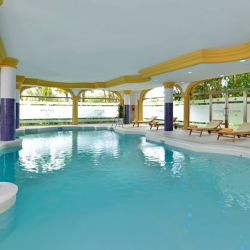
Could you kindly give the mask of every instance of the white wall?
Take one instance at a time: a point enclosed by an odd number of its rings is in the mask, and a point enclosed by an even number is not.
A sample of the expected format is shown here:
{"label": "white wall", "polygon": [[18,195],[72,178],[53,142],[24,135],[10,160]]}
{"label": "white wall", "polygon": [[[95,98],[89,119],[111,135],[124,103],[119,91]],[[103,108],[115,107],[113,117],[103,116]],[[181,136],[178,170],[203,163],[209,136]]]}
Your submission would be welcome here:
{"label": "white wall", "polygon": [[190,105],[190,121],[201,122],[208,122],[209,120],[209,106],[207,105]]}
{"label": "white wall", "polygon": [[[197,100],[192,102],[190,105],[190,121],[197,122],[209,122],[209,107],[208,100]],[[241,97],[237,98],[229,98],[229,123],[237,124],[241,124],[243,121],[243,105],[242,98]],[[164,105],[156,106],[151,106],[143,105],[143,117],[148,118],[154,115],[157,115],[158,119],[164,119]],[[214,119],[220,119],[224,120],[224,112],[225,103],[213,103],[212,109],[213,111],[212,115]],[[183,104],[178,104],[174,103],[174,117],[176,117],[183,122]],[[250,103],[247,106],[247,112],[248,122],[250,122]],[[223,102],[223,99],[214,99],[214,102]],[[242,103],[233,103],[233,101],[238,101]],[[248,101],[250,101],[250,97]]]}
{"label": "white wall", "polygon": [[72,106],[68,104],[63,104],[59,106],[52,105],[48,103],[47,105],[43,105],[39,104],[35,105],[30,105],[21,103],[20,106],[20,119],[53,119],[68,118],[72,119]]}
{"label": "white wall", "polygon": [[[34,105],[25,104],[21,102],[20,107],[20,119],[51,119],[72,118],[72,108],[71,103],[60,103],[60,106],[53,103],[47,103],[45,106],[38,102]],[[117,114],[117,104],[110,104],[96,103],[89,105],[89,103],[79,103],[78,112],[80,118],[102,118],[115,117]],[[190,105],[190,121],[201,122],[209,122],[209,104],[204,105]],[[243,122],[243,103],[229,103],[229,122],[232,123],[239,124]],[[156,106],[143,106],[143,117],[148,118],[155,115],[160,119],[164,119],[164,105]],[[213,103],[213,119],[224,119],[224,104]],[[177,117],[178,120],[183,120],[183,104],[174,104],[174,117]],[[248,120],[250,123],[250,102],[248,105]]]}
{"label": "white wall", "polygon": [[[143,108],[143,118],[149,118],[153,116],[157,116],[157,119],[164,119],[164,107],[163,105],[155,106],[148,106],[144,105]],[[173,116],[178,118],[176,119],[178,120],[183,120],[183,104],[180,104],[176,105],[175,103],[173,110]]]}
{"label": "white wall", "polygon": [[81,118],[105,118],[116,117],[118,114],[118,104],[116,103],[109,103],[105,104],[101,103],[95,103],[90,105],[89,103],[79,103],[78,110],[78,117]]}
{"label": "white wall", "polygon": [[[22,103],[20,105],[20,119],[53,119],[72,118],[72,103],[56,103],[58,104],[52,103],[41,103],[38,102],[31,105]],[[89,105],[89,103],[79,103],[78,110],[78,118],[106,118],[113,117],[117,116],[118,110],[118,104],[112,104],[108,103],[106,104],[100,103],[96,103]]]}

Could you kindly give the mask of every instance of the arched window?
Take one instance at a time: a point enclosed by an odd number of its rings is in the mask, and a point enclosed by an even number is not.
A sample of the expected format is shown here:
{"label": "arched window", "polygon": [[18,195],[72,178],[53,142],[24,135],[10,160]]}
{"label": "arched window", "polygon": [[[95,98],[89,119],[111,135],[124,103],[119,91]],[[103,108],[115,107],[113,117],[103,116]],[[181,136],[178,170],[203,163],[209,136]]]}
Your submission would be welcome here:
{"label": "arched window", "polygon": [[250,121],[250,106],[248,103],[250,100],[250,72],[245,74],[236,75],[228,76],[222,76],[219,78],[208,80],[198,85],[193,89],[191,94],[190,109],[190,123],[207,123],[211,120],[220,119],[224,121],[226,126],[229,124],[231,126],[236,126],[236,127],[244,122]]}
{"label": "arched window", "polygon": [[38,87],[26,88],[21,91],[20,108],[20,125],[33,125],[56,124],[68,124],[72,122],[72,102],[71,95],[65,90],[57,88],[43,87]]}
{"label": "arched window", "polygon": [[[143,101],[143,118],[149,118],[153,115],[157,116],[157,119],[164,119],[164,87],[158,87],[148,91],[145,95]],[[183,121],[183,104],[180,91],[178,88],[174,86],[173,92],[174,98],[174,117],[177,117],[177,120],[182,121]]]}
{"label": "arched window", "polygon": [[79,106],[78,111],[79,123],[83,123],[87,121],[97,121],[106,122],[104,121],[110,122],[110,119],[116,117],[118,113],[118,106],[120,101],[118,96],[113,92],[112,91],[100,90],[82,90],[79,96]]}

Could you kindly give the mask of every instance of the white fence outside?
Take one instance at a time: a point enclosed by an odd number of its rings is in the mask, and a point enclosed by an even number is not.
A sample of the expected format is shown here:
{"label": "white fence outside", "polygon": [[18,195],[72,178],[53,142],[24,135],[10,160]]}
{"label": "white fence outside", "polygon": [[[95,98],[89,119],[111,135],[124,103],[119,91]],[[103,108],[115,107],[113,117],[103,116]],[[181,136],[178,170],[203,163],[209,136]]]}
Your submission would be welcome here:
{"label": "white fence outside", "polygon": [[78,117],[81,118],[113,118],[117,116],[118,114],[118,104],[116,103],[79,103],[78,110]]}
{"label": "white fence outside", "polygon": [[[145,118],[149,118],[153,116],[157,116],[157,119],[164,119],[164,106],[162,105],[156,105],[152,106],[144,105],[143,108],[143,117]],[[176,119],[178,120],[183,120],[183,105],[181,104],[177,105],[174,105],[173,112],[173,116],[178,118]]]}
{"label": "white fence outside", "polygon": [[[58,103],[52,102],[33,102],[31,105],[27,102],[21,102],[20,107],[20,120],[31,119],[72,119],[72,102],[62,102]],[[78,109],[78,116],[80,119],[87,118],[112,118],[118,115],[118,103],[84,103],[80,102]],[[190,121],[197,122],[209,122],[209,107],[208,100],[196,100],[191,102],[190,107]],[[243,122],[243,100],[240,96],[239,98],[229,98],[229,123],[239,124]],[[149,103],[143,104],[143,117],[148,118],[155,115],[160,119],[164,119],[164,106]],[[224,99],[213,99],[213,103],[212,107],[213,113],[213,119],[224,119]],[[183,121],[183,106],[182,102],[174,102],[174,115],[178,120]],[[247,114],[248,120],[250,123],[250,102],[247,106]]]}
{"label": "white fence outside", "polygon": [[[20,102],[20,120],[31,119],[72,119],[72,103],[62,102],[58,103],[52,102],[34,102],[30,104],[24,102]],[[118,115],[118,103],[79,103],[78,110],[78,118],[112,118]]]}
{"label": "white fence outside", "polygon": [[[199,123],[209,122],[209,100],[195,100],[190,102],[190,121]],[[242,97],[234,97],[229,99],[229,111],[228,109],[229,117],[229,123],[236,124],[241,124],[243,121],[243,114],[244,106]],[[143,118],[149,118],[154,115],[156,115],[158,119],[164,119],[164,108],[163,104],[161,105],[150,105],[150,103],[143,104]],[[214,98],[212,108],[212,119],[220,119],[224,120],[225,106],[223,98]],[[183,121],[184,109],[184,105],[180,102],[174,102],[174,108],[173,112],[175,117],[177,117],[177,120]],[[247,105],[247,114],[248,122],[250,122],[250,104],[249,102]],[[247,99],[250,103],[250,99],[250,98]]]}

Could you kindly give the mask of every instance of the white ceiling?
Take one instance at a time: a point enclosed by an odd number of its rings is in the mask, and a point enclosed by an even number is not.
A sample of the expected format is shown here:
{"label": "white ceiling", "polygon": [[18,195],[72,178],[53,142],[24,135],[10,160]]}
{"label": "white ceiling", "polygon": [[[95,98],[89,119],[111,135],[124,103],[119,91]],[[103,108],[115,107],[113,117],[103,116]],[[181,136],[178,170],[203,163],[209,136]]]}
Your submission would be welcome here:
{"label": "white ceiling", "polygon": [[[0,34],[4,42],[8,55],[20,59],[20,64],[18,68],[18,74],[48,80],[74,82],[85,81],[105,81],[123,75],[136,74],[139,69],[143,68],[197,49],[226,47],[250,41],[249,16],[250,0],[189,0],[125,0],[76,0],[72,1],[60,0],[5,0],[0,9]],[[185,70],[171,73],[157,77],[158,80],[190,81]],[[215,73],[210,65],[201,65],[192,70],[200,77],[220,74],[220,65]],[[230,73],[235,73],[234,65],[238,69],[238,64],[233,64],[230,68],[222,68]],[[153,85],[159,85],[155,81]]]}

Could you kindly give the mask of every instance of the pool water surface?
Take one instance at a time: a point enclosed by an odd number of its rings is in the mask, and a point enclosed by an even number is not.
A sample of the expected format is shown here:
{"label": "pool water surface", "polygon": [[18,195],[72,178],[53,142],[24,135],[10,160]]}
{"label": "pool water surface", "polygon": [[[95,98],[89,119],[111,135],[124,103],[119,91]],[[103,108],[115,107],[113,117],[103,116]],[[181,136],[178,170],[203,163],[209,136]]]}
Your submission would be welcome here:
{"label": "pool water surface", "polygon": [[0,250],[76,250],[80,249],[93,250],[182,250],[246,250],[250,248],[250,159],[192,152],[146,141],[144,137],[135,135],[120,135],[111,131],[64,131],[27,135],[23,139],[23,148],[4,151],[0,156],[0,181],[15,182],[19,188],[16,205],[10,210],[0,216]]}

